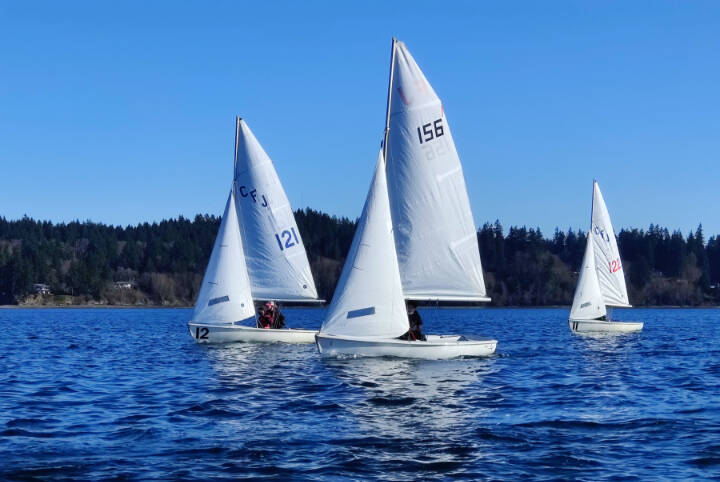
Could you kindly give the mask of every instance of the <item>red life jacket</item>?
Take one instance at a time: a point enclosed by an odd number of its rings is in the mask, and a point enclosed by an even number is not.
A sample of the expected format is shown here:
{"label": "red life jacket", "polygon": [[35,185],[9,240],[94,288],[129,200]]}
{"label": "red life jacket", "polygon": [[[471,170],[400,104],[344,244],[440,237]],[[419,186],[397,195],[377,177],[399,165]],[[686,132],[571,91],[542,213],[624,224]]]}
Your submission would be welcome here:
{"label": "red life jacket", "polygon": [[260,319],[260,324],[262,328],[266,329],[270,329],[272,325],[273,319],[273,315],[269,313],[265,313]]}

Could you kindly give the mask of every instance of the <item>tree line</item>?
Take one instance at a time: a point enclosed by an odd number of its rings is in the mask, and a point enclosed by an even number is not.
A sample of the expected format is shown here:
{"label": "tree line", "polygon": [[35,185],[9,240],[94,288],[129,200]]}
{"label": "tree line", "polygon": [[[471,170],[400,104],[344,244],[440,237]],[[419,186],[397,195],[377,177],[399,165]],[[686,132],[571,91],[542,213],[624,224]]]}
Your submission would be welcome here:
{"label": "tree line", "polygon": [[[566,305],[571,304],[586,245],[587,234],[581,230],[576,232],[571,229],[566,232],[556,229],[551,239],[544,237],[539,228],[510,227],[506,235],[498,221],[485,224],[478,232],[478,239],[488,291],[495,305],[531,306]],[[686,236],[677,230],[671,233],[665,228],[651,224],[648,229],[623,229],[617,235],[630,301],[635,305],[657,306],[662,305],[692,306],[720,304],[720,236],[713,236],[706,243],[702,225]]]}
{"label": "tree line", "polygon": [[[10,220],[0,217],[0,304],[33,303],[86,303],[191,306],[198,292],[221,219],[212,215],[198,215],[191,220],[185,217],[124,227],[91,222],[54,223],[27,218]],[[481,226],[477,234],[488,293],[496,306],[570,305],[585,248],[586,234],[582,231],[555,231],[552,237],[545,237],[538,228],[511,227],[507,230],[498,221]],[[701,226],[686,236],[652,224],[648,229],[624,229],[617,234],[631,302],[637,305],[697,305],[720,304],[720,237],[714,236],[706,240]],[[294,213],[305,245],[320,297],[330,301],[352,239],[357,222],[307,208]],[[34,284],[47,284],[52,295],[36,296]],[[115,283],[132,282],[132,288]]]}

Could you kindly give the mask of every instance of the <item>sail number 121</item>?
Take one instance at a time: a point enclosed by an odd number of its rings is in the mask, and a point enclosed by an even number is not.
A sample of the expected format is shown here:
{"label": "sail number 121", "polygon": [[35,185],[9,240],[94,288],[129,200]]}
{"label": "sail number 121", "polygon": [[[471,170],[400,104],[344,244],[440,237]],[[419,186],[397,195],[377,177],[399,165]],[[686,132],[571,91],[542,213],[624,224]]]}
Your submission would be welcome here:
{"label": "sail number 121", "polygon": [[283,230],[279,235],[275,233],[275,237],[281,251],[299,244],[299,240],[294,227],[289,230]]}

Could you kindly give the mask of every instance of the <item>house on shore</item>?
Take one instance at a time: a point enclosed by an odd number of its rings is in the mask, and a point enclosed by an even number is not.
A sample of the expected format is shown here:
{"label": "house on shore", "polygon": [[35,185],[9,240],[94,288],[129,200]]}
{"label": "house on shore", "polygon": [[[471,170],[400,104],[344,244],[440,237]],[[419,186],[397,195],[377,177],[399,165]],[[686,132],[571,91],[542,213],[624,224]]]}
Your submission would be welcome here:
{"label": "house on shore", "polygon": [[115,281],[113,286],[117,289],[124,290],[129,290],[134,288],[135,286],[135,282],[133,281]]}
{"label": "house on shore", "polygon": [[36,294],[43,295],[51,295],[52,293],[48,284],[36,283],[34,284],[33,285],[33,290]]}

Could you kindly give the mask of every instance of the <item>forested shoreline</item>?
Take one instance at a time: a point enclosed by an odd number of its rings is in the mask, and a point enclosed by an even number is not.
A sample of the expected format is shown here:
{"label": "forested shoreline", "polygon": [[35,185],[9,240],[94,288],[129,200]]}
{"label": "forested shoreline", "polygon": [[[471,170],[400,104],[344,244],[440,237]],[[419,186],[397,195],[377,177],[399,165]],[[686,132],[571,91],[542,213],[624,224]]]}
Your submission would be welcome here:
{"label": "forested shoreline", "polygon": [[[185,217],[124,227],[89,222],[54,223],[26,218],[11,221],[0,216],[0,304],[43,305],[76,305],[191,306],[197,294],[220,221],[218,216],[198,215],[191,220]],[[497,220],[478,229],[478,242],[491,306],[546,306],[571,304],[587,235],[582,231],[556,231],[548,238],[537,228],[511,227],[506,231]],[[651,224],[648,229],[624,229],[617,234],[631,302],[640,306],[693,306],[720,305],[720,235],[706,239],[701,226],[687,235]],[[307,250],[319,294],[322,298],[330,300],[353,236],[356,222],[307,208],[295,212],[297,223]],[[42,284],[50,294],[37,294]]]}

